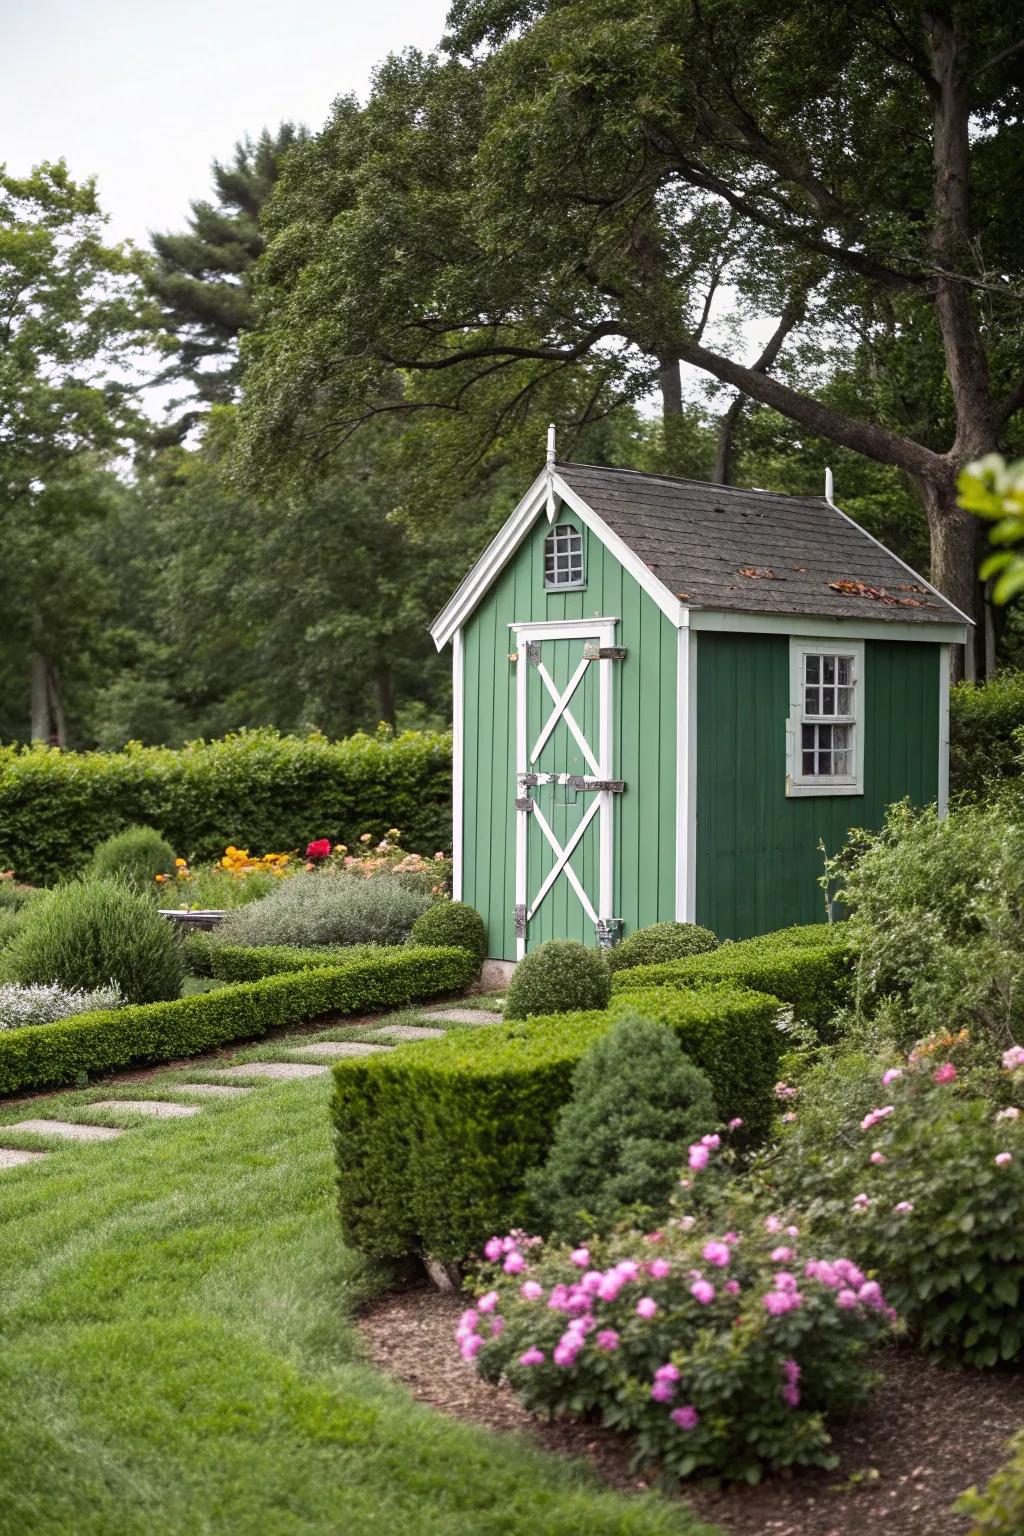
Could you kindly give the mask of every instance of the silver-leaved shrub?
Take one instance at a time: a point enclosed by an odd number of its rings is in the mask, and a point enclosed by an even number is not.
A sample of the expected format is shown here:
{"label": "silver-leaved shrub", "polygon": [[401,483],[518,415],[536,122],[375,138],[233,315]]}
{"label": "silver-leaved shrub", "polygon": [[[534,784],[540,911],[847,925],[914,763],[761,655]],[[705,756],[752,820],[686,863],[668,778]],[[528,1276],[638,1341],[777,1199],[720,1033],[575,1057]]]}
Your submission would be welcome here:
{"label": "silver-leaved shrub", "polygon": [[0,1030],[9,1030],[30,1025],[49,1024],[83,1013],[124,1007],[125,999],[116,983],[93,989],[64,988],[56,982],[36,984],[7,983],[0,986]]}

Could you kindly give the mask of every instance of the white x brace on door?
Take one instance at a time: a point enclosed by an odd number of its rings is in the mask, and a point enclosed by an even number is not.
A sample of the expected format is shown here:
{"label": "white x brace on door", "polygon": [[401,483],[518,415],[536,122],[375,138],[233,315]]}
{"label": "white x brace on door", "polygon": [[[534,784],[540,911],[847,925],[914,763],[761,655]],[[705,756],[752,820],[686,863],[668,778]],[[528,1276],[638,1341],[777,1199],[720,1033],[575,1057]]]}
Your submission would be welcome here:
{"label": "white x brace on door", "polygon": [[[518,958],[526,953],[531,923],[544,902],[563,880],[575,894],[601,945],[613,943],[617,927],[613,914],[614,802],[625,786],[614,776],[612,712],[613,668],[625,653],[614,645],[616,619],[513,624],[516,643],[516,850],[515,921]],[[584,859],[582,877],[572,862],[597,819],[597,861]],[[555,804],[566,827],[559,835],[551,825]],[[531,820],[544,841],[533,838],[534,856],[531,861]],[[549,798],[547,816],[541,801],[562,791],[562,802]],[[556,771],[565,762],[583,771]],[[545,771],[545,758],[553,761],[555,771]],[[597,670],[596,700],[593,691],[593,669]],[[559,685],[552,674],[560,673],[566,680]]]}

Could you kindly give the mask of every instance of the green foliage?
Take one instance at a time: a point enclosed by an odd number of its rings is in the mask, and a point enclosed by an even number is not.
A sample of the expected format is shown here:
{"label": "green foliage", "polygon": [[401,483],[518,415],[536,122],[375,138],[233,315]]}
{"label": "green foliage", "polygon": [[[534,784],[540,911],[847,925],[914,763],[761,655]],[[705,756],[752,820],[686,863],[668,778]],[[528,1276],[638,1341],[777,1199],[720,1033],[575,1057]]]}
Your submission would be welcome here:
{"label": "green foliage", "polygon": [[608,951],[606,957],[609,968],[612,972],[636,966],[656,964],[684,958],[715,949],[719,943],[712,931],[695,924],[679,922],[660,922],[638,930]]}
{"label": "green foliage", "polygon": [[487,933],[482,917],[473,907],[458,901],[444,901],[436,903],[415,920],[411,932],[411,941],[421,944],[456,945],[466,949],[482,963],[487,954]]}
{"label": "green foliage", "polygon": [[435,900],[430,894],[409,888],[400,880],[387,875],[365,878],[354,874],[324,875],[318,873],[304,873],[282,882],[263,899],[231,911],[214,933],[214,943],[261,947],[279,945],[303,947],[316,946],[344,946],[369,943],[398,944],[408,938],[415,921]]}
{"label": "green foliage", "polygon": [[717,981],[730,981],[770,994],[791,1006],[797,1019],[813,1025],[822,1034],[827,1033],[830,1020],[850,993],[850,962],[846,925],[797,927],[730,944],[686,960],[620,970],[613,978],[613,993],[660,987],[691,988]]}
{"label": "green foliage", "polygon": [[1024,591],[1024,556],[1014,548],[1024,542],[1024,459],[1008,465],[1000,454],[992,453],[966,466],[958,478],[959,505],[992,522],[989,542],[997,548],[982,565],[978,576],[984,581],[996,577],[992,593],[993,602],[1000,605],[1007,603]]}
{"label": "green foliage", "polygon": [[983,684],[959,683],[952,688],[950,696],[950,789],[952,793],[981,797],[994,788],[1000,780],[1019,778],[1024,754],[1024,670],[1008,669],[997,673]]}
{"label": "green foliage", "polygon": [[463,989],[473,977],[472,961],[465,951],[405,947],[337,967],[270,976],[260,981],[229,986],[169,1002],[123,1008],[117,1012],[82,1015],[65,1023],[18,1029],[0,1037],[0,1094],[75,1083],[83,1073],[101,1073],[138,1063],[157,1062],[200,1053],[233,1040],[249,1039],[327,1015],[391,1007]]}
{"label": "green foliage", "polygon": [[603,953],[573,941],[554,940],[544,943],[527,954],[517,965],[506,992],[505,1019],[514,1020],[566,1011],[603,1008],[607,1006],[611,988],[609,971]]}
{"label": "green foliage", "polygon": [[969,1536],[1018,1536],[1024,1528],[1024,1432],[1019,1432],[1010,1443],[1010,1458],[993,1476],[982,1491],[973,1486],[961,1496],[955,1507],[957,1513],[970,1517],[972,1521]]}
{"label": "green foliage", "polygon": [[304,970],[330,968],[350,963],[355,960],[371,959],[384,953],[384,945],[323,946],[308,948],[287,945],[249,946],[229,944],[200,945],[195,941],[207,935],[196,935],[189,940],[186,951],[196,973],[228,981],[243,981],[258,980],[268,976]]}
{"label": "green foliage", "polygon": [[[347,1060],[335,1067],[332,1115],[335,1127],[342,1226],[347,1240],[370,1255],[388,1257],[423,1251],[443,1259],[462,1259],[492,1233],[523,1225],[528,1216],[526,1174],[547,1157],[559,1112],[570,1096],[573,1074],[582,1056],[622,1015],[648,1012],[648,998],[618,998],[610,1011],[562,1013],[476,1032],[451,1032],[425,1049],[402,1047],[385,1055]],[[735,985],[659,995],[664,1023],[675,1031],[684,1052],[710,1079],[720,1119],[742,1116],[763,1125],[770,1114],[770,1087],[778,1052],[777,1003]]]}
{"label": "green foliage", "polygon": [[[838,1305],[836,1284],[804,1268],[804,1255],[821,1251],[787,1241],[788,1262],[778,1259],[779,1237],[765,1230],[760,1211],[748,1205],[728,1225],[743,1232],[741,1243],[723,1240],[724,1225],[668,1220],[655,1246],[643,1241],[634,1227],[586,1244],[587,1269],[601,1276],[601,1290],[586,1297],[592,1331],[576,1344],[572,1323],[580,1309],[558,1304],[559,1294],[579,1294],[578,1253],[508,1237],[491,1241],[474,1285],[494,1305],[464,1312],[457,1334],[461,1351],[491,1383],[506,1379],[529,1410],[583,1418],[631,1435],[640,1464],[658,1463],[675,1479],[698,1472],[756,1483],[767,1468],[837,1465],[826,1418],[846,1413],[866,1397],[873,1382],[868,1351],[891,1332],[883,1294],[867,1292],[873,1303]],[[794,1294],[797,1303],[775,1312],[763,1304]],[[526,1277],[539,1288],[540,1297],[521,1294]],[[521,1261],[508,1273],[505,1244]]]}
{"label": "green foliage", "polygon": [[[794,1115],[766,1172],[772,1186],[785,1199],[814,1212],[815,1229],[843,1242],[862,1265],[878,1272],[890,1300],[928,1350],[947,1361],[986,1367],[1022,1358],[1024,1346],[1024,1127],[1012,1104],[1008,1115],[981,1088],[996,1078],[1001,1097],[1020,1092],[1020,1077],[998,1072],[998,1056],[989,1048],[995,1068],[987,1078],[965,1063],[966,1041],[947,1034],[918,1046],[887,1084],[882,1081],[886,1058],[854,1052],[830,1058],[806,1074],[790,1107]],[[959,1061],[951,1083],[944,1076]]]}
{"label": "green foliage", "polygon": [[138,889],[153,895],[155,877],[159,874],[168,875],[174,872],[175,850],[158,832],[149,827],[133,826],[108,838],[95,849],[87,870],[88,878],[122,877]]}
{"label": "green foliage", "polygon": [[871,1013],[886,997],[895,999],[903,1016],[898,1038],[907,1045],[940,1022],[953,1028],[977,1024],[1009,1045],[1021,1020],[1024,979],[1024,935],[1019,918],[1024,897],[1024,829],[1019,806],[1005,796],[995,803],[963,806],[940,821],[932,811],[915,812],[905,804],[891,808],[881,833],[859,835],[836,861],[836,878],[843,882],[842,898],[852,912],[847,926],[856,953],[856,1000],[861,1013]]}
{"label": "green foliage", "polygon": [[39,888],[8,879],[0,881],[0,910],[19,911],[31,901],[42,894]]}
{"label": "green foliage", "polygon": [[152,901],[118,879],[108,878],[61,886],[27,908],[19,931],[3,953],[3,979],[32,983],[57,982],[72,989],[96,989],[116,982],[127,1002],[148,1003],[178,997],[183,975],[182,958],[178,939],[166,920],[160,917]]}
{"label": "green foliage", "polygon": [[685,1159],[685,1147],[711,1127],[716,1114],[709,1078],[683,1056],[678,1039],[662,1025],[632,1013],[619,1020],[584,1055],[572,1075],[572,1096],[559,1115],[547,1161],[526,1178],[534,1219],[530,1229],[577,1239],[593,1228],[604,1229],[629,1208],[641,1207],[656,1218],[665,1210]]}
{"label": "green foliage", "polygon": [[20,929],[22,920],[20,912],[16,908],[0,906],[0,949],[5,947]]}
{"label": "green foliage", "polygon": [[401,826],[409,847],[431,851],[445,847],[450,836],[451,738],[433,733],[358,735],[333,743],[319,735],[284,737],[270,729],[238,732],[215,742],[194,742],[179,750],[131,746],[111,754],[0,749],[0,866],[11,865],[21,879],[48,883],[84,868],[92,848],[132,818],[157,828],[190,861],[219,858],[226,843],[268,851],[304,848],[313,835],[353,844],[365,830],[380,836],[393,825]]}

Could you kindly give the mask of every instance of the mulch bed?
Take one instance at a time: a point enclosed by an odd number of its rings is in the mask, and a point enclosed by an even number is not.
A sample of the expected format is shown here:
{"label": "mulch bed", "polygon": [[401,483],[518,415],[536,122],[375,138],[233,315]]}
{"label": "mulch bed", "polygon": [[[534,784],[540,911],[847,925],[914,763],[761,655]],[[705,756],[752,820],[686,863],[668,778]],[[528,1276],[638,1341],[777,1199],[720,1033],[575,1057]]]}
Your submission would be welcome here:
{"label": "mulch bed", "polygon": [[[879,1362],[884,1379],[871,1403],[836,1429],[834,1443],[842,1465],[833,1472],[807,1471],[768,1478],[757,1487],[733,1486],[718,1490],[689,1484],[680,1493],[698,1514],[737,1536],[862,1536],[869,1531],[896,1536],[963,1536],[970,1522],[949,1512],[952,1502],[967,1485],[984,1483],[1005,1459],[1005,1440],[1024,1423],[1024,1375],[1012,1373],[944,1371],[907,1349],[885,1351]],[[622,1490],[648,1489],[657,1479],[631,1473],[629,1444],[612,1432],[564,1420],[537,1420],[520,1407],[508,1389],[485,1384],[458,1356],[453,1335],[464,1301],[425,1287],[383,1297],[366,1310],[359,1323],[369,1355],[376,1365],[401,1380],[416,1398],[454,1416],[499,1431],[520,1431],[548,1450],[587,1458],[602,1478]]]}

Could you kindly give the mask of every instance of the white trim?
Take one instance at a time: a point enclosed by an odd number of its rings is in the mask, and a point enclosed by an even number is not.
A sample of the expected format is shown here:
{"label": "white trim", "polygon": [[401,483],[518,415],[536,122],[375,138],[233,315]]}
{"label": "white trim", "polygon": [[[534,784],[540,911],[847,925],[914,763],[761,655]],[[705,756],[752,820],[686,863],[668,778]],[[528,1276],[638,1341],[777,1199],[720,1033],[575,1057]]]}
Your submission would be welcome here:
{"label": "white trim", "polygon": [[676,880],[675,911],[676,921],[696,922],[697,718],[697,637],[687,627],[678,631],[677,658],[676,731]]}
{"label": "white trim", "polygon": [[456,591],[431,625],[429,631],[439,651],[444,646],[477,605],[491,584],[526,536],[537,517],[546,505],[550,476],[546,469],[540,473],[501,529],[468,573]]}
{"label": "white trim", "polygon": [[508,626],[518,637],[533,640],[564,638],[600,638],[602,644],[613,644],[613,638],[603,640],[601,632],[610,627],[612,631],[620,619],[605,616],[577,620],[512,622]]}
{"label": "white trim", "polygon": [[463,889],[463,825],[465,702],[464,635],[461,627],[454,632],[452,654],[453,720],[452,760],[453,771],[452,876],[452,893],[455,900],[461,900]]}
{"label": "white trim", "polygon": [[[609,790],[601,790],[598,796],[600,804],[599,843],[599,918],[603,923],[613,919],[614,894],[614,796]],[[613,728],[613,668],[615,664],[609,656],[598,660],[599,676],[599,748],[600,776],[605,779],[613,778],[614,747]],[[614,626],[602,630],[602,640],[610,647],[614,642]]]}
{"label": "white trim", "polygon": [[[516,684],[516,749],[517,797],[519,792],[519,775],[527,773],[527,711],[528,641],[520,636],[517,643]],[[525,912],[527,899],[527,871],[528,829],[527,816],[517,810],[515,814],[516,838],[515,905]],[[526,952],[525,922],[522,931],[516,935],[516,959],[522,959]]]}
{"label": "white trim", "polygon": [[574,829],[563,848],[559,843],[538,804],[534,802],[533,814],[541,828],[542,832],[556,855],[556,859],[548,873],[527,913],[527,923],[534,917],[559,874],[563,872],[573,887],[587,916],[596,924],[598,917],[583,886],[570,863],[571,857],[594,817],[601,810],[601,796],[597,795]]}
{"label": "white trim", "polygon": [[940,646],[939,667],[939,747],[937,809],[940,819],[947,814],[949,790],[950,714],[950,687],[951,649],[949,643]]}
{"label": "white trim", "polygon": [[[835,724],[852,724],[854,768],[853,774],[845,778],[807,777],[802,774],[799,739],[804,719],[804,657],[810,655],[835,651],[837,639],[818,637],[791,637],[789,649],[790,671],[790,709],[786,724],[786,794],[789,798],[864,795],[865,680],[865,645],[863,640],[842,639],[841,648],[853,661],[853,709],[851,717],[838,717]],[[830,723],[819,715],[814,720]]]}
{"label": "white trim", "polygon": [[553,487],[564,503],[572,509],[669,619],[677,628],[682,621],[683,603],[664,584],[621,537],[613,531],[583,499],[555,470],[552,474]]}
{"label": "white trim", "polygon": [[830,634],[826,644],[863,639],[965,644],[967,636],[965,626],[954,623],[859,619],[833,619],[823,615],[757,614],[720,610],[689,609],[688,626],[696,631],[735,633],[768,633],[819,639]]}
{"label": "white trim", "polygon": [[593,754],[585,737],[568,706],[580,683],[592,664],[585,657],[579,664],[565,691],[560,695],[554,682],[543,663],[538,664],[537,671],[554,703],[550,714],[529,757],[531,766],[537,759],[560,718],[564,720],[595,777],[603,775],[600,764]]}

